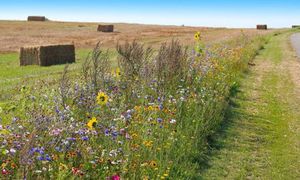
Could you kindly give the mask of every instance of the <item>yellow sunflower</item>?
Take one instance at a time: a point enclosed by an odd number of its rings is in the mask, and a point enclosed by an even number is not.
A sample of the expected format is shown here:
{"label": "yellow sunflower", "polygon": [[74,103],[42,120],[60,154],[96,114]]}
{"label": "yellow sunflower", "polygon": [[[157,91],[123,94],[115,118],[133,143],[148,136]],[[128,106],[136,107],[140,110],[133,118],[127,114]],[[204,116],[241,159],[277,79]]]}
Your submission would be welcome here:
{"label": "yellow sunflower", "polygon": [[103,92],[100,91],[97,96],[97,103],[102,106],[106,105],[108,101],[109,98],[108,95],[107,95]]}
{"label": "yellow sunflower", "polygon": [[90,120],[89,121],[87,124],[87,125],[89,129],[93,129],[95,126],[97,122],[97,119],[94,117]]}
{"label": "yellow sunflower", "polygon": [[202,33],[198,32],[194,35],[194,39],[197,41],[201,40],[201,34]]}
{"label": "yellow sunflower", "polygon": [[153,168],[156,168],[157,166],[157,165],[156,161],[150,161],[149,165]]}

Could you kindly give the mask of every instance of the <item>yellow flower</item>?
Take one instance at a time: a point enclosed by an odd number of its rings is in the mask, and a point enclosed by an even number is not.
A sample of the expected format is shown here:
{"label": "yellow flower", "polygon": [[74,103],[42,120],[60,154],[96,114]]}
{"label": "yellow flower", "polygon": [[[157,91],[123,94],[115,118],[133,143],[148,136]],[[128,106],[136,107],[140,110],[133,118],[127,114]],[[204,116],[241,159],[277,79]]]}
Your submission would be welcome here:
{"label": "yellow flower", "polygon": [[148,111],[153,111],[154,110],[153,106],[149,106],[148,109]]}
{"label": "yellow flower", "polygon": [[139,111],[141,110],[141,106],[136,106],[135,105],[134,110]]}
{"label": "yellow flower", "polygon": [[115,72],[116,72],[116,76],[118,79],[121,75],[121,71],[120,68],[117,68]]}
{"label": "yellow flower", "polygon": [[60,171],[68,169],[67,165],[66,165],[62,163],[60,163],[59,168]]}
{"label": "yellow flower", "polygon": [[147,147],[152,147],[153,145],[153,141],[144,141],[143,144]]}
{"label": "yellow flower", "polygon": [[97,103],[102,106],[106,105],[108,101],[109,97],[103,92],[100,91],[98,94],[97,99]]}
{"label": "yellow flower", "polygon": [[87,125],[89,129],[93,129],[97,122],[97,119],[94,117],[90,120],[89,121],[87,124]]}
{"label": "yellow flower", "polygon": [[131,145],[131,150],[133,151],[137,151],[138,150],[140,146],[138,144],[135,144]]}
{"label": "yellow flower", "polygon": [[4,168],[8,165],[6,163],[2,163],[1,167]]}
{"label": "yellow flower", "polygon": [[112,69],[111,74],[117,78],[119,78],[121,76],[121,72],[120,68],[117,68],[113,70]]}
{"label": "yellow flower", "polygon": [[201,40],[201,34],[202,33],[198,32],[194,35],[194,39],[197,41]]}
{"label": "yellow flower", "polygon": [[156,161],[150,161],[149,165],[153,168],[157,168],[157,164]]}
{"label": "yellow flower", "polygon": [[9,131],[5,129],[1,129],[3,130],[0,130],[0,135],[5,135],[9,133]]}
{"label": "yellow flower", "polygon": [[138,134],[134,133],[130,136],[134,139],[136,139],[138,136]]}
{"label": "yellow flower", "polygon": [[164,176],[164,177],[168,177],[169,175],[165,173]]}

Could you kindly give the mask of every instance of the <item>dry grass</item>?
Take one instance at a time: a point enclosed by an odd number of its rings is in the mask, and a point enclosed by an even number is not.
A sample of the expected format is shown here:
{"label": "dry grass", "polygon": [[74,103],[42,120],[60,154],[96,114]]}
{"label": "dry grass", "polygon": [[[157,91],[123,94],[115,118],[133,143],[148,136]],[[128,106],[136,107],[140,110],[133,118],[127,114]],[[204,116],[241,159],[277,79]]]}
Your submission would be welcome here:
{"label": "dry grass", "polygon": [[[74,43],[77,48],[90,48],[94,47],[98,41],[104,42],[103,47],[115,47],[118,41],[121,43],[126,41],[130,41],[134,40],[141,41],[154,46],[159,45],[162,41],[166,41],[175,38],[179,39],[183,43],[188,44],[193,41],[193,36],[196,31],[202,32],[204,37],[204,42],[214,42],[229,39],[240,35],[241,29],[210,28],[200,27],[191,27],[169,26],[148,25],[128,24],[113,24],[116,32],[107,34],[108,33],[95,32],[99,23],[84,23],[50,22],[36,22],[14,21],[0,21],[0,53],[7,52],[17,52],[22,46],[30,46],[46,44],[51,44]],[[244,33],[249,35],[268,33],[272,31],[264,32],[258,31],[254,29],[244,29]]]}

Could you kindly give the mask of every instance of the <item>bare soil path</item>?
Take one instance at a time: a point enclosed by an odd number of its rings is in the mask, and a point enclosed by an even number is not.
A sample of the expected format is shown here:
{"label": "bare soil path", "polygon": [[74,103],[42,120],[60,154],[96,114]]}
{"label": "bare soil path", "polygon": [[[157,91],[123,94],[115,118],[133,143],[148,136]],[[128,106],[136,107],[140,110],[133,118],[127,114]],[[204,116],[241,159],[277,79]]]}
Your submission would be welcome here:
{"label": "bare soil path", "polygon": [[291,38],[291,42],[293,47],[297,53],[297,54],[300,59],[300,33],[296,33],[292,35]]}

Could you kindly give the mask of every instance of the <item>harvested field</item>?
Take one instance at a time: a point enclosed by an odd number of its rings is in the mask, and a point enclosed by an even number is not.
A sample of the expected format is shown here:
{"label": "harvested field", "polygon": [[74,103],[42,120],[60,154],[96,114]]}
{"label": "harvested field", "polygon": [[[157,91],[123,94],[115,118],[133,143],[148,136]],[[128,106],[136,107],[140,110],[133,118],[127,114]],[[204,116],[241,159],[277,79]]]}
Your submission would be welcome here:
{"label": "harvested field", "polygon": [[[0,53],[7,52],[18,52],[21,47],[28,46],[34,46],[44,44],[57,44],[74,43],[76,48],[93,48],[98,41],[102,41],[104,47],[115,47],[118,41],[120,42],[136,40],[141,42],[145,42],[149,45],[156,46],[160,44],[160,42],[169,40],[175,38],[186,44],[192,43],[194,34],[196,31],[200,31],[204,37],[203,41],[211,43],[233,38],[239,36],[241,33],[241,29],[210,28],[202,27],[192,27],[147,25],[129,24],[113,24],[115,28],[115,32],[111,33],[100,33],[95,31],[99,23],[81,23],[59,22],[54,22],[50,21],[44,22],[7,21],[6,21],[0,21]],[[244,33],[250,35],[269,33],[256,30],[257,29],[244,29]]]}

